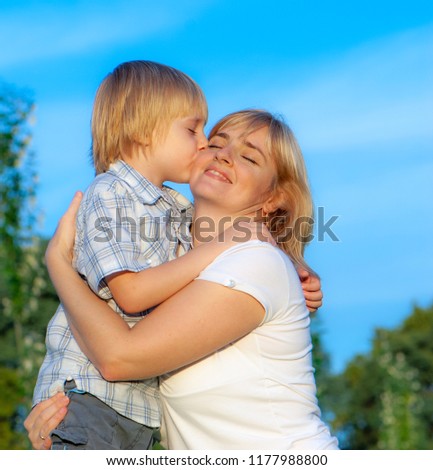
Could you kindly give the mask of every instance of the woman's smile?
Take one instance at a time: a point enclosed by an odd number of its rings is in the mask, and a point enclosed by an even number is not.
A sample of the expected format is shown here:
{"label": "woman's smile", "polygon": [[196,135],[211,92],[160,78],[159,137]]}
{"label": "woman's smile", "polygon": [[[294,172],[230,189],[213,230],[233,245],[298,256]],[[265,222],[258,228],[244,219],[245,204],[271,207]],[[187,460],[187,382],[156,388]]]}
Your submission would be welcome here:
{"label": "woman's smile", "polygon": [[190,181],[190,186],[195,202],[196,209],[209,211],[209,207],[205,209],[207,203],[223,208],[229,215],[238,215],[255,214],[274,195],[273,186],[276,176],[276,167],[274,162],[267,152],[266,144],[268,136],[268,128],[264,126],[249,132],[246,126],[227,127],[211,137],[208,148],[201,151],[200,155],[194,163]]}
{"label": "woman's smile", "polygon": [[205,174],[205,175],[217,180],[230,184],[232,184],[232,182],[228,176],[227,173],[218,168],[217,167],[216,165],[212,165],[206,169]]}

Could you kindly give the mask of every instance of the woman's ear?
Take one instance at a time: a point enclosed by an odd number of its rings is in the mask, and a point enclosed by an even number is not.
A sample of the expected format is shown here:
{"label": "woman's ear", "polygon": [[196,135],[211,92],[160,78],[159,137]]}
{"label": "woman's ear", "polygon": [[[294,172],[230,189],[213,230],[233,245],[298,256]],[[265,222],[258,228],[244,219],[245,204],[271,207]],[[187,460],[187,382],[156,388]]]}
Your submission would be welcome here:
{"label": "woman's ear", "polygon": [[283,208],[283,192],[279,189],[275,189],[272,194],[265,202],[262,209],[264,214],[269,214],[274,212],[278,209]]}

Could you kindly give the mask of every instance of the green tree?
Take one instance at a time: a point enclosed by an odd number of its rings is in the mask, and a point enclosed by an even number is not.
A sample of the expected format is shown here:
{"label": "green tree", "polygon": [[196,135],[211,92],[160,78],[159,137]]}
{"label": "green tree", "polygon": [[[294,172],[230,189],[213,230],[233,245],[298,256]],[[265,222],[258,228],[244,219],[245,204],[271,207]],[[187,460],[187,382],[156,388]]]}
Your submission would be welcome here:
{"label": "green tree", "polygon": [[331,420],[332,410],[331,404],[332,400],[329,388],[331,374],[330,367],[330,357],[323,344],[322,340],[323,326],[321,321],[320,312],[312,316],[311,326],[313,349],[313,365],[315,372],[315,378],[317,389],[317,395],[322,414],[322,418],[326,421]]}
{"label": "green tree", "polygon": [[383,344],[384,348],[383,353],[379,360],[379,364],[382,368],[385,380],[384,390],[381,396],[380,405],[380,415],[381,425],[379,429],[379,435],[378,448],[383,449],[402,449],[400,450],[426,448],[426,428],[423,418],[423,403],[419,394],[421,390],[421,385],[418,379],[418,371],[408,365],[403,352],[392,354],[385,338]]}
{"label": "green tree", "polygon": [[43,263],[43,253],[46,242],[36,235],[37,212],[35,203],[36,187],[36,173],[34,169],[34,155],[31,148],[31,125],[34,107],[32,100],[24,92],[20,92],[9,86],[1,83],[0,88],[0,299],[0,371],[1,375],[0,422],[1,429],[0,448],[20,448],[23,444],[23,436],[19,433],[20,419],[30,407],[32,393],[36,377],[44,352],[44,334],[47,320],[54,312],[57,301]]}
{"label": "green tree", "polygon": [[330,394],[334,397],[332,406],[333,416],[332,424],[340,439],[342,448],[359,449],[433,449],[433,349],[431,345],[433,334],[433,306],[425,309],[415,307],[412,314],[395,330],[378,329],[375,333],[371,352],[365,355],[359,355],[350,362],[344,372],[330,380]]}

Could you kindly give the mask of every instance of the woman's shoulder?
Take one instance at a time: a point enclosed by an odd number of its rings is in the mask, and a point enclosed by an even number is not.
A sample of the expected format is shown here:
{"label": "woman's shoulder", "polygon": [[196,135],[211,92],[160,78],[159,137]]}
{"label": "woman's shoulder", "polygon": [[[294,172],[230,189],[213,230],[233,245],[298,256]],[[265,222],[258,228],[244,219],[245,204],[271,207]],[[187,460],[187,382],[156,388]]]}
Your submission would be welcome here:
{"label": "woman's shoulder", "polygon": [[217,257],[215,261],[224,259],[225,260],[233,260],[231,261],[242,259],[249,264],[259,264],[263,267],[268,266],[281,265],[281,267],[294,266],[288,255],[279,248],[268,242],[255,239],[244,242],[240,242],[224,251],[222,254]]}
{"label": "woman's shoulder", "polygon": [[282,285],[286,285],[295,270],[290,259],[283,251],[269,243],[258,240],[252,240],[239,243],[227,249],[214,260],[202,273],[223,273],[228,275],[232,278],[241,281],[259,283],[263,285],[272,285],[277,288]]}
{"label": "woman's shoulder", "polygon": [[268,321],[278,315],[287,311],[290,300],[302,297],[299,278],[289,257],[280,249],[268,243],[257,240],[252,240],[247,242],[240,243],[228,249],[220,255],[206,268],[202,271],[197,279],[211,281],[227,287],[247,293],[257,299],[265,308],[265,321]]}

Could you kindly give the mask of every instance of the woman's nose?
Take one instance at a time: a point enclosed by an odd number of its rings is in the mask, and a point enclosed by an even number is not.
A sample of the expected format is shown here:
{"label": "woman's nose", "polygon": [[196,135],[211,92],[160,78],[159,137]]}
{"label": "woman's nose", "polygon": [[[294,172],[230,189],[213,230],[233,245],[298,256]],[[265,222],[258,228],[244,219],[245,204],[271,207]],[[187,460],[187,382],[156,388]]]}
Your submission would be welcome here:
{"label": "woman's nose", "polygon": [[232,165],[233,161],[231,153],[229,148],[227,147],[223,147],[219,149],[216,150],[214,158],[216,159],[220,162],[224,163],[228,165]]}

